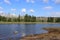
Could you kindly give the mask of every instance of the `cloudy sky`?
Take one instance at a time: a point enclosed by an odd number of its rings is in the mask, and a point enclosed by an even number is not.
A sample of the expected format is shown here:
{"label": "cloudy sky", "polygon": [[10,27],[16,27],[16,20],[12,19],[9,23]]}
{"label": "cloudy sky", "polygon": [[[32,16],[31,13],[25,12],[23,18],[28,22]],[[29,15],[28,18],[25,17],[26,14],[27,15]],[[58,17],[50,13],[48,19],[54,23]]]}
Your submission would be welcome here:
{"label": "cloudy sky", "polygon": [[41,16],[48,17],[52,16],[56,17],[60,17],[60,0],[0,0],[0,13],[4,13],[8,14],[9,13],[19,15],[19,14],[21,15],[30,14],[28,15]]}

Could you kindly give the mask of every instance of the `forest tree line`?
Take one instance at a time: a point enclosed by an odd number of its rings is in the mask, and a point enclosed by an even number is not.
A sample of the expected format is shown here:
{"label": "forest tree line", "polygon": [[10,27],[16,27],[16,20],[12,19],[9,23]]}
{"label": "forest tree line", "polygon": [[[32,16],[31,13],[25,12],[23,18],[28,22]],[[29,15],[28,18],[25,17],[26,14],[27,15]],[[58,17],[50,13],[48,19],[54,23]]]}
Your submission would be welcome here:
{"label": "forest tree line", "polygon": [[[0,22],[37,22],[37,20],[36,18],[38,17],[34,16],[31,16],[27,14],[25,15],[24,16],[24,20],[23,18],[22,20],[20,14],[17,18],[13,18],[2,16],[0,16]],[[47,17],[47,21],[45,22],[55,22],[60,22],[60,18],[58,17]],[[44,22],[46,21],[44,20],[40,20],[42,21],[38,21],[39,22]]]}
{"label": "forest tree line", "polygon": [[27,14],[24,16],[24,20],[23,18],[22,20],[20,15],[16,18],[7,17],[3,16],[0,16],[0,22],[36,22],[36,17],[35,16],[31,16]]}

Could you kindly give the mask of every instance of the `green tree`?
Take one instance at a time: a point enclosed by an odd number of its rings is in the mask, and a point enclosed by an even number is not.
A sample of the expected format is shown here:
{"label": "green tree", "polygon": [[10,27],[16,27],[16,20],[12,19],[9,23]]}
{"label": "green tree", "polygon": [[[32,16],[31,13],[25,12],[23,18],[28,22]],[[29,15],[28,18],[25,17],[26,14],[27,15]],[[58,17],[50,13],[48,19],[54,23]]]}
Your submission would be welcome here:
{"label": "green tree", "polygon": [[31,22],[31,16],[29,14],[28,18],[28,22]]}
{"label": "green tree", "polygon": [[31,22],[36,22],[36,17],[34,16],[31,17]]}
{"label": "green tree", "polygon": [[7,20],[6,21],[7,18],[3,16],[1,19],[2,21],[6,22]]}
{"label": "green tree", "polygon": [[57,17],[56,22],[60,22],[60,18],[58,18]]}
{"label": "green tree", "polygon": [[17,19],[18,21],[19,23],[20,21],[20,14]]}
{"label": "green tree", "polygon": [[13,22],[18,22],[17,18],[15,18],[14,17]]}
{"label": "green tree", "polygon": [[2,16],[0,16],[0,21],[2,21]]}
{"label": "green tree", "polygon": [[27,13],[24,17],[24,22],[28,22],[28,15]]}
{"label": "green tree", "polygon": [[53,17],[48,17],[47,23],[48,22],[54,22],[54,21]]}
{"label": "green tree", "polygon": [[11,18],[8,18],[8,22],[12,22]]}

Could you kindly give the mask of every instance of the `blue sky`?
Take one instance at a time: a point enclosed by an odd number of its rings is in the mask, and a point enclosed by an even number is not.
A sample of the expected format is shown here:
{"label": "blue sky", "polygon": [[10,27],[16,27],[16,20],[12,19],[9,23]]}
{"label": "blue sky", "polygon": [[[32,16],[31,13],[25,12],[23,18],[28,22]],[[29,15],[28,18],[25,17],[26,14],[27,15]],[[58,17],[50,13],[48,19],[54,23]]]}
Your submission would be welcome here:
{"label": "blue sky", "polygon": [[60,0],[0,0],[0,13],[5,13],[6,14],[11,13],[12,14],[19,15],[19,14],[23,16],[23,15],[27,14],[37,16],[41,16],[48,17],[52,16],[56,17],[60,17]]}

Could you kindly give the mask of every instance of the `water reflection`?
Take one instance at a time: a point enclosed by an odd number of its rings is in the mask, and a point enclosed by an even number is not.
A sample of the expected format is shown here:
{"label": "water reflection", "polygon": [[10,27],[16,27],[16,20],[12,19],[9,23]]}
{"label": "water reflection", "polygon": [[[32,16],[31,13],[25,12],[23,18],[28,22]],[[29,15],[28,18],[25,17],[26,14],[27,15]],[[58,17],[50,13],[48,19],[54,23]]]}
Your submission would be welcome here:
{"label": "water reflection", "polygon": [[13,39],[11,40],[16,40],[23,36],[31,34],[37,34],[44,33],[46,31],[41,29],[44,27],[60,27],[60,24],[0,24],[0,40],[7,40],[9,38]]}
{"label": "water reflection", "polygon": [[31,25],[33,24],[24,24],[25,28],[25,32],[27,35],[30,34],[35,34],[35,26],[36,24]]}

